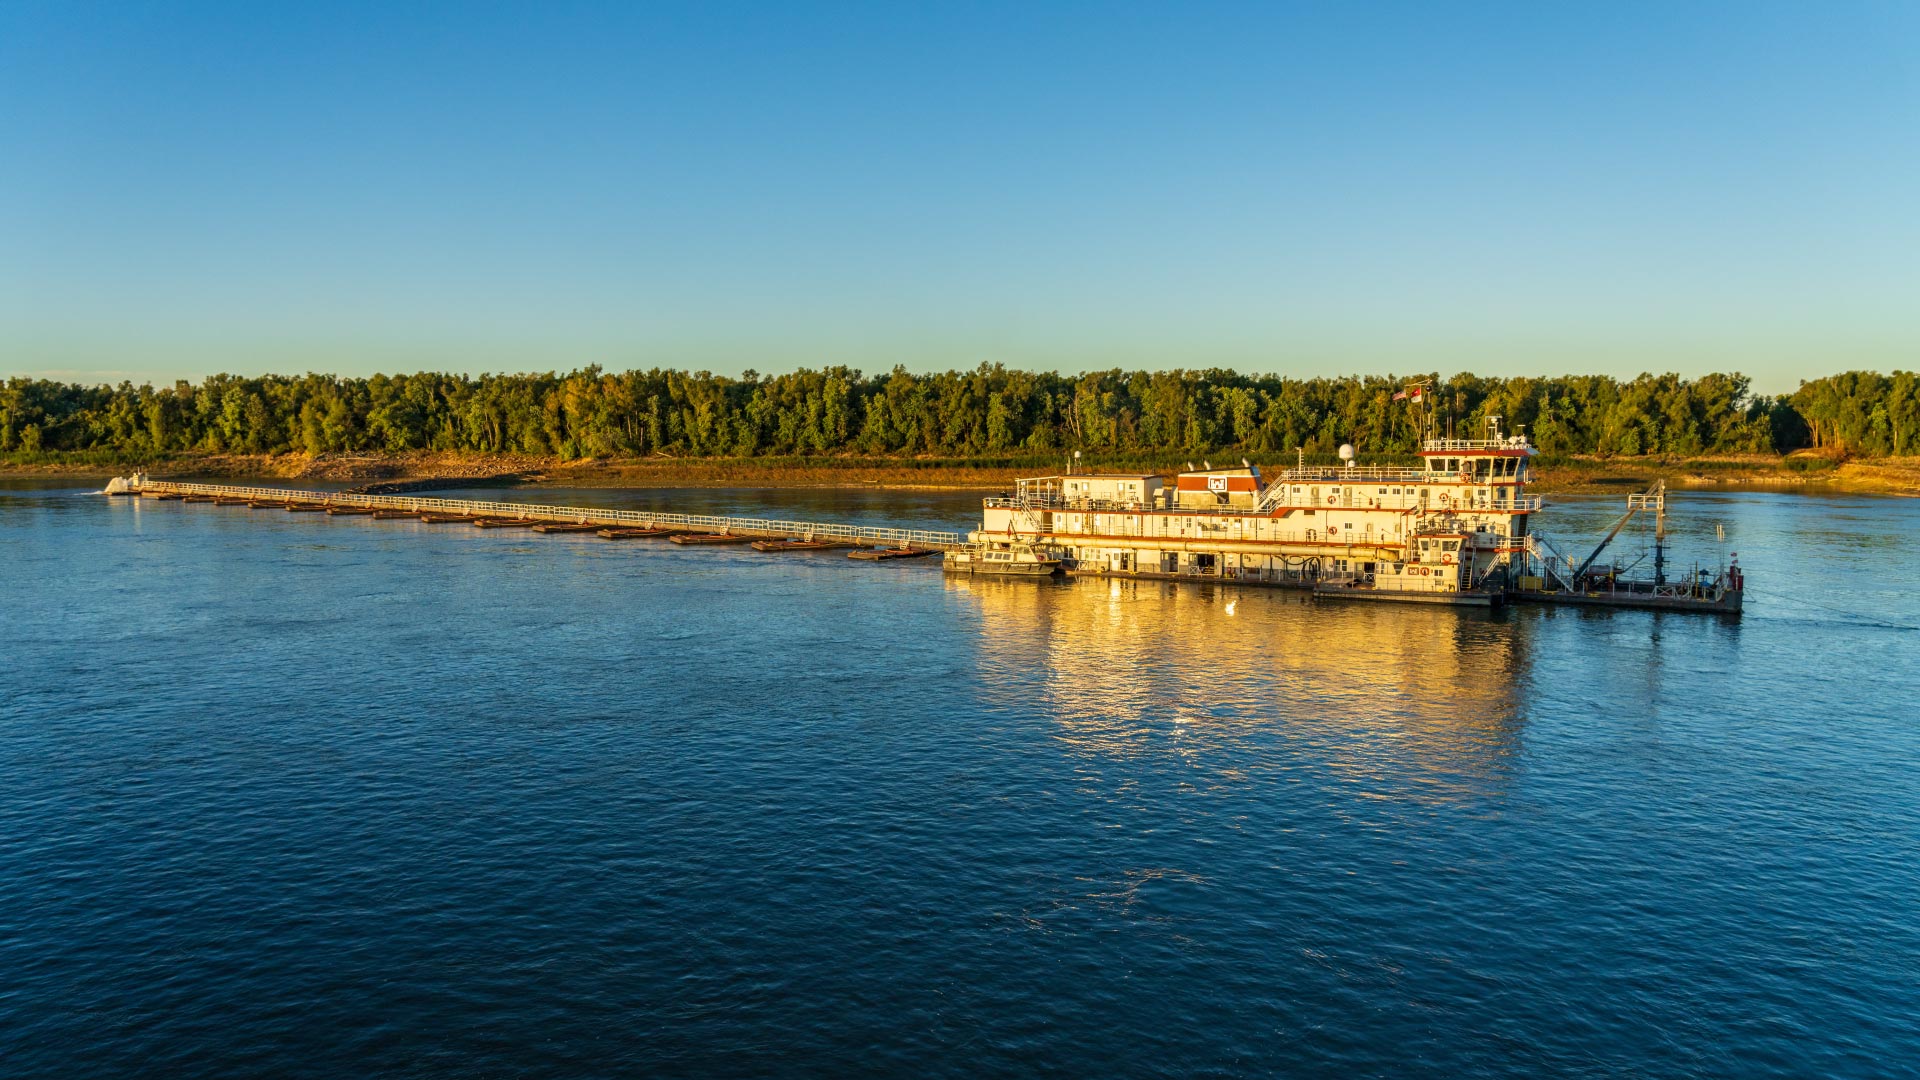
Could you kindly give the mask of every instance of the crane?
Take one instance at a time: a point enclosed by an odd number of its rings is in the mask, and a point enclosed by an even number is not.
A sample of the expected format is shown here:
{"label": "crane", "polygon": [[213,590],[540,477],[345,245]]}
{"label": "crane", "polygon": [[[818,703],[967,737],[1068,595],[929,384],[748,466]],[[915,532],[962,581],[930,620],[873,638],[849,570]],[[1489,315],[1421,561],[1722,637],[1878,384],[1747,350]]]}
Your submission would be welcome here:
{"label": "crane", "polygon": [[1628,497],[1628,509],[1614,524],[1611,529],[1572,576],[1577,583],[1638,511],[1652,509],[1657,515],[1655,555],[1656,582],[1664,582],[1664,550],[1665,530],[1664,507],[1664,480],[1657,480],[1646,492]]}

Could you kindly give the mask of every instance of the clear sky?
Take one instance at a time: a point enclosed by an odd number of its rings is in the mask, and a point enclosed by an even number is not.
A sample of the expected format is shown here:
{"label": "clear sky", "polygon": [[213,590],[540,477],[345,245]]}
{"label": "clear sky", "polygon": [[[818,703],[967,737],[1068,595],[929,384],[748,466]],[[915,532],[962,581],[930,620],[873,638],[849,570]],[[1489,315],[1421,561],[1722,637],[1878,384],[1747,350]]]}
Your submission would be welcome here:
{"label": "clear sky", "polygon": [[91,4],[0,2],[0,372],[102,381],[266,372],[684,366],[730,373],[843,363],[862,368],[1225,366],[1302,375],[1426,370],[1525,373],[1744,370],[1769,392],[1833,370],[1920,366],[1920,3],[1186,5],[670,3]]}

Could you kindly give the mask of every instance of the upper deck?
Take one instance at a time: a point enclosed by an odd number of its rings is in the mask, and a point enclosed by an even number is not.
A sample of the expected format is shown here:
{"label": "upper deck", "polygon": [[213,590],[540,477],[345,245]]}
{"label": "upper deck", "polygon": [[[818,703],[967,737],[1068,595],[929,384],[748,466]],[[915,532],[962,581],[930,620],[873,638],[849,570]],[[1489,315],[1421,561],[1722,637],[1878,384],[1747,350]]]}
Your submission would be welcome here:
{"label": "upper deck", "polygon": [[1429,506],[1426,492],[1438,487],[1448,506],[1478,506],[1508,512],[1538,510],[1541,501],[1521,494],[1528,479],[1526,461],[1537,453],[1524,435],[1502,436],[1497,418],[1490,418],[1488,439],[1426,439],[1420,446],[1421,466],[1360,466],[1349,460],[1339,464],[1298,464],[1265,479],[1255,467],[1189,469],[1166,488],[1154,474],[1080,474],[1018,479],[1015,493],[986,499],[989,508],[1166,513],[1268,514],[1290,506],[1318,506],[1336,493],[1343,493],[1337,501],[1349,507],[1362,484],[1378,489],[1361,497],[1361,506],[1372,509],[1406,509]]}

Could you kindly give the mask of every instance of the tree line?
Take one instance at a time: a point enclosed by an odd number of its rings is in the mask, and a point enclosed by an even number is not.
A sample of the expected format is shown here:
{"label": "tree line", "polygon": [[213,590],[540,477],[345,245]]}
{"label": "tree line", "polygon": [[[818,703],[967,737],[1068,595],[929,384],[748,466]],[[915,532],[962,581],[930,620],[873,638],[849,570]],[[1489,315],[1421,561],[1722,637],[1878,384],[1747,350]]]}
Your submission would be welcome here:
{"label": "tree line", "polygon": [[1740,374],[1488,378],[1477,376],[1290,378],[1220,370],[1106,371],[1069,376],[984,365],[976,370],[917,375],[901,368],[872,377],[843,367],[738,377],[662,369],[616,373],[597,368],[542,374],[211,377],[197,384],[92,386],[14,377],[0,386],[0,452],[93,451],[132,461],[195,452],[255,453],[432,450],[524,453],[568,458],[639,455],[706,456],[867,455],[917,457],[1013,456],[1083,450],[1089,454],[1330,453],[1343,441],[1375,455],[1411,454],[1421,434],[1415,410],[1394,395],[1418,382],[1431,413],[1461,435],[1481,431],[1483,418],[1499,414],[1509,430],[1524,429],[1548,456],[1784,452],[1810,446],[1877,455],[1920,453],[1920,397],[1914,372],[1851,372],[1807,382],[1791,395],[1757,396]]}

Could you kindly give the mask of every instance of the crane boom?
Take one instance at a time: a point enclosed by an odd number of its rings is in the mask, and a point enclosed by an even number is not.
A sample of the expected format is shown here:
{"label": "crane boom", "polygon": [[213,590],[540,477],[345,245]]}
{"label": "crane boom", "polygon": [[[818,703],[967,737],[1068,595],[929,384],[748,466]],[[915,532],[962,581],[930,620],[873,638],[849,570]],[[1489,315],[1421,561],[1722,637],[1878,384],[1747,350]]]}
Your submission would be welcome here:
{"label": "crane boom", "polygon": [[1638,511],[1648,504],[1648,500],[1655,500],[1656,505],[1663,504],[1664,480],[1658,480],[1641,496],[1629,498],[1628,509],[1614,524],[1612,528],[1574,573],[1573,578],[1577,582],[1586,572]]}

